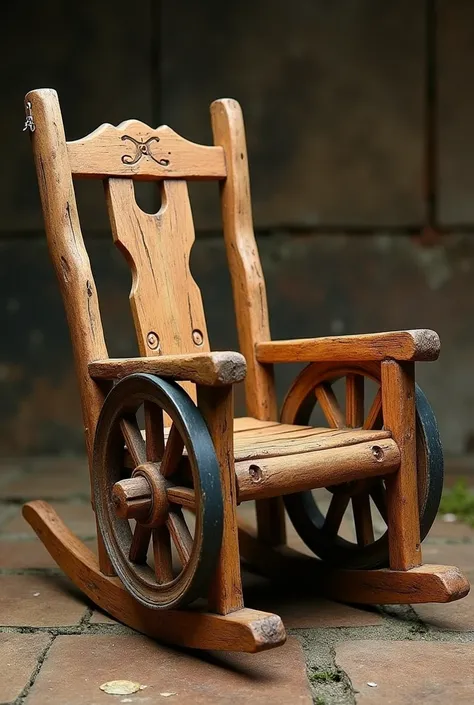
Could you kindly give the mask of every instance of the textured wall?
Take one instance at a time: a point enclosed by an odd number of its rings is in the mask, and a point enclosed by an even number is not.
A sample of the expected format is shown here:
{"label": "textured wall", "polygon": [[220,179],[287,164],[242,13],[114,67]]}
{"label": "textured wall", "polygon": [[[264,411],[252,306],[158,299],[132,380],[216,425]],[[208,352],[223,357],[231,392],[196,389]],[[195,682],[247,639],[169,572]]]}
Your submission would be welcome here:
{"label": "textured wall", "polygon": [[[154,125],[164,121],[192,140],[210,142],[208,105],[214,97],[233,96],[242,102],[247,125],[255,219],[271,307],[272,330],[275,337],[305,336],[430,326],[440,331],[443,347],[439,363],[419,365],[419,379],[436,409],[447,453],[459,456],[473,449],[474,335],[470,324],[474,310],[473,122],[474,108],[469,82],[474,66],[474,6],[466,0],[430,2],[347,0],[338,3],[310,0],[219,3],[215,0],[141,3],[139,13],[122,0],[114,3],[114,12],[94,2],[66,4],[50,0],[38,6],[6,5],[3,18],[5,51],[10,60],[2,63],[2,152],[4,168],[0,174],[0,420],[0,455],[80,452],[83,448],[77,395],[65,319],[46,249],[28,137],[22,133],[24,92],[35,87],[55,87],[60,94],[68,138],[80,137],[102,123],[137,117]],[[98,286],[110,350],[113,355],[133,354],[135,347],[127,299],[129,272],[110,241],[100,182],[78,187],[78,200]],[[236,344],[230,289],[220,232],[216,185],[193,185],[192,192],[198,239],[192,257],[192,269],[204,295],[211,337],[216,348],[233,348]],[[137,196],[147,210],[156,205],[153,190],[142,185]],[[280,396],[291,379],[293,367],[277,371]]]}

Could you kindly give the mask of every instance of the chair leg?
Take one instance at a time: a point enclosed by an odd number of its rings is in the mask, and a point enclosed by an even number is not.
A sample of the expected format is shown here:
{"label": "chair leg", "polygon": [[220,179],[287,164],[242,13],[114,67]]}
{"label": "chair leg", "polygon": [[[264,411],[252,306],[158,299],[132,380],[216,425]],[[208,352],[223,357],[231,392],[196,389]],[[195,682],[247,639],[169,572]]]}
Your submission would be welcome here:
{"label": "chair leg", "polygon": [[221,472],[224,506],[224,523],[222,545],[219,562],[209,597],[209,609],[219,614],[225,615],[243,607],[243,596],[241,576],[236,505],[237,501],[233,446],[233,386],[217,387],[199,386],[197,391],[198,405],[208,426],[214,445]]}
{"label": "chair leg", "polygon": [[286,541],[285,511],[282,497],[273,497],[275,498],[263,499],[256,502],[256,509],[257,527],[259,540],[268,545],[274,547],[284,545]]}
{"label": "chair leg", "polygon": [[409,570],[422,564],[420,540],[420,532],[417,493],[415,402],[414,363],[399,363],[393,360],[386,360],[381,364],[381,382],[384,425],[392,434],[399,447],[401,458],[400,469],[386,478],[390,568],[394,570]]}

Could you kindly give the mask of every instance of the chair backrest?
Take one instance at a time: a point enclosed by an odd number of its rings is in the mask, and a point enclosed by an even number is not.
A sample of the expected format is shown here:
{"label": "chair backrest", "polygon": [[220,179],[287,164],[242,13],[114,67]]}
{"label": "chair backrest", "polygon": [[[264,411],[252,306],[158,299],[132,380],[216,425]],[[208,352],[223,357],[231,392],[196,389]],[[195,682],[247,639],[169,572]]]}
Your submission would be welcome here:
{"label": "chair backrest", "polygon": [[[43,89],[30,92],[24,100],[35,129],[31,132],[49,248],[60,284],[72,339],[81,394],[88,449],[92,447],[92,439],[104,392],[89,376],[87,366],[91,361],[108,357],[93,276],[81,232],[72,178],[96,178],[104,180],[107,203],[115,243],[123,253],[132,271],[131,306],[141,355],[175,354],[210,350],[200,290],[190,274],[189,257],[194,238],[194,229],[187,187],[187,180],[218,180],[221,184],[222,220],[233,290],[240,346],[248,365],[246,392],[248,413],[263,419],[273,419],[276,413],[272,369],[256,362],[255,343],[270,339],[265,286],[253,231],[247,157],[242,113],[237,102],[227,99],[216,101],[210,106],[215,146],[201,146],[186,140],[166,126],[153,129],[134,119],[115,127],[106,123],[83,139],[71,142],[66,141],[58,97],[54,90]],[[145,214],[135,202],[134,180],[160,181],[163,205],[156,215]]]}

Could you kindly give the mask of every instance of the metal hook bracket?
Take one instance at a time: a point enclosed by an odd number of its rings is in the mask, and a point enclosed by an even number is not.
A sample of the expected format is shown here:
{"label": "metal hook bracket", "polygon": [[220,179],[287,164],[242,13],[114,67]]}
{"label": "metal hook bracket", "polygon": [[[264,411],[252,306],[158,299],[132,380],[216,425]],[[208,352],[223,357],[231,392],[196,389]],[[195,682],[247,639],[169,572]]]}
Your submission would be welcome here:
{"label": "metal hook bracket", "polygon": [[36,128],[33,117],[31,109],[32,107],[31,102],[27,101],[25,108],[26,112],[26,117],[23,129],[23,132],[27,131],[34,132]]}

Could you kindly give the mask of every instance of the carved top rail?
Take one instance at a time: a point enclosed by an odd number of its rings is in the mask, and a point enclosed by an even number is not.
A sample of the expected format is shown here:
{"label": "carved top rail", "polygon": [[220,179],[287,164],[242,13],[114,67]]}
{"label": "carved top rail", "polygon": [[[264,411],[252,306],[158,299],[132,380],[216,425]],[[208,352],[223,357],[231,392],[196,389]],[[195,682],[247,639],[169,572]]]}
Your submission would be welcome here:
{"label": "carved top rail", "polygon": [[154,129],[137,120],[128,120],[116,126],[106,123],[84,138],[66,143],[72,175],[89,178],[126,177],[142,180],[171,179],[224,179],[227,174],[223,147],[217,146],[203,146],[187,140],[165,125]]}

